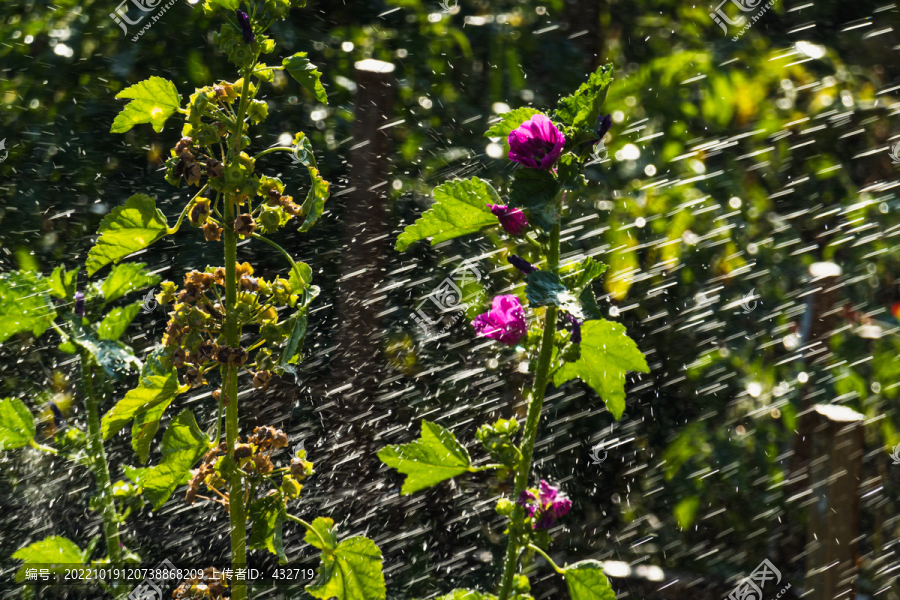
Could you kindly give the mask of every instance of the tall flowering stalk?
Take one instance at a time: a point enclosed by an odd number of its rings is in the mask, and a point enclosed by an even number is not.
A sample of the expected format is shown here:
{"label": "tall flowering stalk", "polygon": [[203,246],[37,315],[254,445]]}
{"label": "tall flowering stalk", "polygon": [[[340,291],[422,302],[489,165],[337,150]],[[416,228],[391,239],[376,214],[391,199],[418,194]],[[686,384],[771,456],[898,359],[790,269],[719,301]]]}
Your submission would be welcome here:
{"label": "tall flowering stalk", "polygon": [[[472,324],[475,334],[528,352],[535,367],[525,420],[521,426],[513,417],[480,426],[475,436],[492,461],[476,467],[467,450],[446,427],[423,420],[420,438],[412,443],[385,447],[378,453],[382,461],[407,476],[400,493],[409,494],[465,473],[495,469],[501,479],[514,474],[514,495],[498,500],[496,511],[509,518],[507,550],[496,598],[526,600],[531,585],[519,566],[524,555],[540,555],[566,582],[572,597],[579,600],[608,598],[612,593],[599,561],[585,560],[559,567],[548,555],[551,539],[548,531],[574,507],[563,491],[545,480],[530,488],[534,447],[540,432],[540,419],[547,386],[579,378],[595,390],[617,420],[625,409],[624,383],[626,371],[648,372],[646,360],[621,325],[602,319],[590,284],[606,270],[606,266],[586,257],[560,265],[560,229],[567,207],[576,203],[589,184],[582,174],[594,146],[610,129],[611,119],[600,112],[611,79],[611,66],[600,67],[574,94],[561,99],[555,110],[548,114],[526,107],[502,115],[485,136],[507,138],[510,160],[519,164],[505,201],[489,182],[476,178],[446,182],[434,190],[435,205],[398,237],[397,248],[402,251],[418,240],[429,238],[435,243],[499,225],[515,241],[521,241],[534,258],[529,261],[514,253],[506,258],[521,274],[525,283],[524,296],[506,295],[494,297],[491,310],[477,317]],[[465,596],[458,590],[442,600]]]}

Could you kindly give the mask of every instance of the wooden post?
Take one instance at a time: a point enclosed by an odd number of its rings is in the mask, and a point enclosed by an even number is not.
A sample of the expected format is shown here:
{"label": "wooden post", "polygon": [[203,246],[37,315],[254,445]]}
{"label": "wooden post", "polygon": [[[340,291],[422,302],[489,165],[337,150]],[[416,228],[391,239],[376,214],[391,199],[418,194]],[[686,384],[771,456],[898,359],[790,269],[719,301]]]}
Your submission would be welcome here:
{"label": "wooden post", "polygon": [[348,384],[353,386],[340,395],[353,395],[358,403],[361,387],[367,397],[374,391],[382,361],[379,320],[376,316],[382,304],[374,299],[378,296],[377,286],[381,283],[385,261],[384,255],[390,248],[387,201],[390,185],[388,178],[392,146],[389,129],[383,128],[392,115],[394,92],[394,64],[367,59],[355,63],[357,90],[352,144],[350,148],[349,173],[350,187],[342,214],[345,249],[343,253],[338,288],[338,351],[334,358],[331,389]]}
{"label": "wooden post", "polygon": [[810,413],[812,418],[811,453],[808,469],[812,498],[808,505],[806,560],[805,600],[850,600],[855,599],[858,555],[857,546],[860,518],[860,502],[859,493],[861,480],[864,436],[864,416],[843,405],[816,405]]}

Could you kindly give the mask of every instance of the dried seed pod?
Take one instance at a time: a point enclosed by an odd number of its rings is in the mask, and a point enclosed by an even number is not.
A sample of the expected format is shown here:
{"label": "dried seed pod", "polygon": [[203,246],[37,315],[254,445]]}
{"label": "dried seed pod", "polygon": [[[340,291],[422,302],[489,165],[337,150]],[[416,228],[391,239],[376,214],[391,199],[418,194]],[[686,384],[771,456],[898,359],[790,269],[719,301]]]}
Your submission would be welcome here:
{"label": "dried seed pod", "polygon": [[[268,389],[272,376],[272,372],[265,370],[261,370],[254,373],[254,377],[252,382],[254,389]],[[285,447],[287,444],[285,441]]]}
{"label": "dried seed pod", "polygon": [[288,439],[286,434],[282,430],[277,430],[275,433],[272,444],[275,449],[288,447]]}
{"label": "dried seed pod", "polygon": [[207,340],[197,348],[196,356],[192,355],[192,361],[194,364],[201,365],[214,360],[218,352],[218,346],[213,342]]}
{"label": "dried seed pod", "polygon": [[250,214],[240,214],[234,222],[234,230],[236,234],[247,237],[251,235],[256,228],[256,222]]}
{"label": "dried seed pod", "polygon": [[249,356],[246,350],[242,348],[237,348],[232,351],[229,357],[229,363],[235,366],[243,366],[246,362]]}
{"label": "dried seed pod", "polygon": [[209,177],[216,178],[221,177],[223,172],[223,164],[222,162],[212,158],[207,158],[206,164],[207,174]]}
{"label": "dried seed pod", "polygon": [[253,453],[252,447],[248,444],[239,444],[235,449],[233,453],[233,458],[238,464],[242,460],[250,457]]}
{"label": "dried seed pod", "polygon": [[[221,388],[214,390],[211,395],[213,399],[217,402],[219,402],[221,397],[222,392]],[[219,450],[224,452],[224,449]]]}
{"label": "dried seed pod", "polygon": [[195,162],[190,163],[186,163],[184,173],[186,181],[188,185],[199,185],[202,173],[200,165]]}
{"label": "dried seed pod", "polygon": [[190,148],[193,143],[192,137],[184,137],[175,145],[174,151],[176,156],[180,156],[184,152]]}
{"label": "dried seed pod", "polygon": [[267,456],[257,455],[253,457],[253,461],[257,472],[261,474],[265,474],[271,472],[274,467],[270,460]]}
{"label": "dried seed pod", "polygon": [[245,276],[240,278],[240,285],[250,292],[258,292],[259,288],[258,278],[248,277],[250,276]]}
{"label": "dried seed pod", "polygon": [[189,212],[189,219],[192,226],[199,227],[205,222],[211,211],[208,199],[201,199],[196,202]]}
{"label": "dried seed pod", "polygon": [[173,357],[173,365],[177,368],[182,368],[184,365],[186,357],[186,353],[181,347],[177,348]]}
{"label": "dried seed pod", "polygon": [[207,384],[207,382],[200,371],[196,367],[190,366],[186,372],[185,377],[186,382],[190,384],[192,388],[199,387]]}
{"label": "dried seed pod", "polygon": [[224,267],[217,267],[214,272],[214,280],[217,285],[224,286],[225,282],[226,271]]}

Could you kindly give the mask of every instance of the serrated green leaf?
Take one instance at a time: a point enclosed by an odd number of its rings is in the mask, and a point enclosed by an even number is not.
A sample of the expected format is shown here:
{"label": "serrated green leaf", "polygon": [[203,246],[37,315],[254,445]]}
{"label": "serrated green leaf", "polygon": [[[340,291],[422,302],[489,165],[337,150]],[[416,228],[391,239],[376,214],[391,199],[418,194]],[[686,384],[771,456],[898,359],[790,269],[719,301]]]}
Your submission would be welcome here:
{"label": "serrated green leaf", "polygon": [[190,476],[189,471],[210,447],[209,440],[199,427],[190,409],[185,409],[170,422],[161,445],[163,459],[156,467],[146,468],[125,467],[125,474],[142,488],[143,495],[153,506],[154,510],[159,509],[182,482],[186,482]]}
{"label": "serrated green leaf", "polygon": [[625,375],[626,371],[649,372],[645,358],[636,345],[626,334],[625,327],[619,324],[599,319],[586,321],[582,326],[581,358],[577,362],[565,363],[554,375],[554,385],[558,387],[564,382],[574,378],[579,378],[593,388],[605,402],[607,408],[618,421],[625,409]]}
{"label": "serrated green leaf", "polygon": [[572,600],[615,600],[615,594],[602,570],[602,563],[595,560],[584,560],[565,567],[564,576]]}
{"label": "serrated green leaf", "polygon": [[116,308],[107,313],[99,324],[97,331],[98,337],[102,340],[116,340],[123,334],[134,318],[141,309],[142,304],[136,303],[124,307]]}
{"label": "serrated green leaf", "polygon": [[434,204],[414,224],[407,226],[396,242],[396,250],[403,251],[416,241],[431,237],[431,245],[460,236],[476,232],[485,227],[497,225],[497,218],[487,209],[487,204],[502,204],[499,194],[488,182],[475,177],[467,180],[455,180],[442,184],[434,189]]}
{"label": "serrated green leaf", "polygon": [[86,264],[88,274],[92,275],[109,263],[117,263],[123,258],[132,253],[147,247],[168,233],[165,216],[156,207],[154,199],[144,194],[136,194],[128,199],[123,206],[117,207],[101,221],[99,229],[100,237],[89,252]]}
{"label": "serrated green leaf", "polygon": [[483,593],[475,590],[467,589],[458,589],[434,599],[435,600],[496,600],[496,596],[492,594]]}
{"label": "serrated green leaf", "polygon": [[308,287],[312,280],[312,270],[310,266],[304,262],[298,261],[292,269],[290,273],[289,284],[293,293],[298,293],[307,287]]}
{"label": "serrated green leaf", "polygon": [[402,473],[407,475],[401,490],[404,496],[432,486],[440,482],[471,470],[471,460],[467,451],[450,431],[434,423],[423,420],[420,438],[412,443],[384,447],[377,454],[381,461]]}
{"label": "serrated green leaf", "polygon": [[590,257],[587,257],[577,262],[570,263],[560,268],[559,272],[562,279],[570,291],[576,294],[579,293],[595,279],[599,277],[609,268],[608,265],[599,262]]}
{"label": "serrated green leaf", "polygon": [[279,557],[279,562],[283,564],[287,561],[283,546],[282,529],[284,518],[284,501],[281,497],[267,496],[251,502],[249,510],[249,515],[252,525],[249,545],[251,549],[260,550],[267,550]]}
{"label": "serrated green leaf", "polygon": [[600,113],[602,105],[606,97],[608,87],[612,81],[612,65],[608,64],[600,67],[590,76],[588,81],[581,85],[575,93],[560,99],[556,111],[556,116],[565,123],[574,127],[580,127],[593,128]]}
{"label": "serrated green leaf", "polygon": [[32,273],[21,271],[13,271],[6,273],[0,273],[0,343],[4,342],[10,337],[21,332],[30,331],[37,337],[43,334],[56,318],[56,312],[51,303],[49,295],[50,288],[46,280]]}
{"label": "serrated green leaf", "polygon": [[522,107],[499,115],[500,120],[492,125],[484,135],[485,137],[494,138],[499,137],[506,140],[511,132],[516,129],[523,123],[536,114],[543,114],[535,109],[527,107]]}
{"label": "serrated green leaf", "polygon": [[329,554],[333,552],[337,545],[337,538],[333,519],[325,517],[318,517],[310,524],[313,530],[307,529],[304,539],[307,543]]}
{"label": "serrated green leaf", "polygon": [[160,423],[162,417],[168,407],[174,399],[174,395],[157,404],[152,405],[145,409],[139,411],[135,414],[132,429],[132,447],[142,464],[146,464],[149,457],[149,453],[152,441],[158,430]]}
{"label": "serrated green leaf", "polygon": [[548,271],[536,270],[526,276],[526,296],[530,307],[547,306],[552,305],[559,306],[566,302],[564,295],[570,295],[568,290],[557,275]]}
{"label": "serrated green leaf", "polygon": [[293,78],[299,82],[302,86],[315,95],[318,101],[327,106],[328,101],[326,92],[320,80],[322,74],[318,70],[316,66],[308,61],[307,52],[300,52],[290,57],[283,60],[283,65]]}
{"label": "serrated green leaf", "polygon": [[311,187],[301,208],[301,213],[305,214],[306,216],[299,230],[303,232],[307,231],[316,223],[323,213],[326,200],[330,197],[330,184],[322,178],[317,168],[309,165],[308,169],[311,179]]}
{"label": "serrated green leaf", "polygon": [[515,208],[528,209],[531,217],[530,221],[535,223],[546,231],[550,231],[560,218],[561,212],[561,203],[557,198],[560,188],[560,184],[549,171],[527,168],[521,168],[516,170],[509,194],[509,205]]}
{"label": "serrated green leaf", "polygon": [[4,450],[22,447],[26,445],[34,438],[36,431],[33,417],[29,409],[21,400],[13,398],[0,399],[0,450]]}
{"label": "serrated green leaf", "polygon": [[104,303],[108,303],[118,299],[133,291],[156,285],[160,282],[160,277],[144,270],[145,263],[123,263],[112,268],[100,287],[104,297]]}
{"label": "serrated green leaf", "polygon": [[372,540],[361,536],[355,536],[342,541],[331,551],[325,550],[321,557],[322,562],[317,571],[317,579],[305,588],[308,593],[317,598],[324,599],[336,598],[340,600],[383,600],[387,594],[382,569],[382,555],[380,550]]}
{"label": "serrated green leaf", "polygon": [[25,572],[29,565],[39,565],[53,573],[61,573],[66,569],[70,569],[84,564],[81,549],[73,542],[64,537],[58,536],[51,536],[19,549],[12,554],[12,558],[24,561],[23,565],[18,569],[15,579],[17,583],[25,580]]}
{"label": "serrated green leaf", "polygon": [[102,368],[108,377],[118,380],[122,380],[130,369],[138,370],[142,369],[142,363],[133,353],[131,348],[118,341],[97,338],[94,332],[86,328],[76,321],[71,321],[70,326],[71,334],[70,341],[90,354],[92,359]]}
{"label": "serrated green leaf", "polygon": [[142,378],[139,386],[131,390],[108,412],[101,418],[101,430],[105,441],[122,429],[128,422],[132,420],[138,411],[147,410],[162,403],[170,401],[179,391],[178,381],[176,372],[173,368],[167,375],[149,375]]}
{"label": "serrated green leaf", "polygon": [[58,266],[51,274],[48,279],[49,291],[55,297],[64,300],[73,300],[76,289],[77,276],[80,272],[80,268],[67,272],[63,266]]}
{"label": "serrated green leaf", "polygon": [[136,125],[150,122],[157,133],[162,131],[164,123],[168,117],[180,108],[181,98],[173,82],[154,76],[127,88],[117,94],[116,99],[127,99],[131,100],[116,117],[111,128],[110,133],[124,133]]}

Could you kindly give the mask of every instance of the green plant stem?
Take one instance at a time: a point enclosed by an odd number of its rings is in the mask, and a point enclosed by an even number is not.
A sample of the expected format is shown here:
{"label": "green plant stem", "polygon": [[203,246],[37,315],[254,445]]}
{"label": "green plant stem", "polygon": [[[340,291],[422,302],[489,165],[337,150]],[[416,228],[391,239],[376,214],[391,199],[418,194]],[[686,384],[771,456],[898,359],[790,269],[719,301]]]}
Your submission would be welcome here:
{"label": "green plant stem", "polygon": [[537,546],[533,544],[529,544],[528,548],[534,551],[543,557],[555,571],[559,574],[563,574],[565,571],[556,564],[542,549]]}
{"label": "green plant stem", "polygon": [[177,220],[173,228],[167,228],[167,234],[171,235],[175,233],[179,230],[185,216],[194,205],[198,198],[200,198],[205,191],[210,187],[208,183],[202,187],[192,199],[188,202]]}
{"label": "green plant stem", "polygon": [[253,160],[256,160],[265,155],[271,153],[280,151],[289,152],[294,152],[295,148],[291,147],[272,147],[261,152],[253,157]]}
{"label": "green plant stem", "polygon": [[310,524],[302,519],[289,514],[284,514],[288,519],[298,523],[305,527],[309,531],[313,532],[319,540],[322,545],[323,550],[328,545],[319,532]]}
{"label": "green plant stem", "polygon": [[252,233],[251,236],[252,238],[257,239],[264,242],[278,250],[290,264],[292,269],[296,267],[296,263],[289,253],[285,250],[279,245],[273,241],[258,234]]}
{"label": "green plant stem", "polygon": [[[102,511],[103,531],[110,563],[121,568],[124,564],[118,525],[118,517],[114,502],[108,465],[105,455],[100,425],[99,404],[93,385],[93,368],[90,362],[92,357],[83,349],[80,353],[84,402],[88,428],[87,445],[96,481]],[[116,585],[113,589],[115,598],[125,598],[129,589]]]}
{"label": "green plant stem", "polygon": [[[233,199],[226,194],[224,205],[224,222],[230,226],[223,227],[223,240],[225,252],[225,306],[226,310],[225,327],[225,344],[234,349],[239,346],[241,333],[236,311],[237,293],[236,262],[237,235],[230,225],[235,220]],[[244,501],[243,476],[236,471],[229,481],[229,508],[231,535],[232,568],[246,568],[246,509]],[[237,385],[238,369],[232,365],[227,367],[223,393],[226,404],[226,443],[228,453],[233,452],[239,435]],[[242,135],[243,122],[253,65],[243,73],[243,86],[241,92],[239,108],[228,151],[230,160],[236,160],[235,144],[239,143]],[[247,582],[234,580],[231,594],[232,600],[248,600]]]}
{"label": "green plant stem", "polygon": [[[545,320],[535,377],[525,423],[521,449],[522,457],[516,469],[515,476],[514,499],[518,497],[527,486],[544,398],[549,378],[556,327],[557,307],[552,305],[546,308]],[[520,545],[516,535],[511,531],[508,543],[498,600],[508,600],[517,567]],[[551,231],[549,249],[547,257],[547,269],[551,272],[558,272],[560,228],[558,222]],[[512,516],[512,527],[523,521],[524,509],[517,504]]]}

